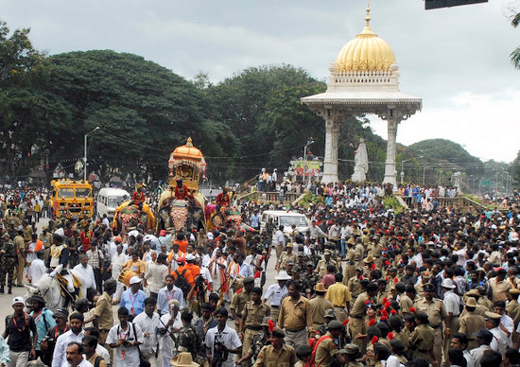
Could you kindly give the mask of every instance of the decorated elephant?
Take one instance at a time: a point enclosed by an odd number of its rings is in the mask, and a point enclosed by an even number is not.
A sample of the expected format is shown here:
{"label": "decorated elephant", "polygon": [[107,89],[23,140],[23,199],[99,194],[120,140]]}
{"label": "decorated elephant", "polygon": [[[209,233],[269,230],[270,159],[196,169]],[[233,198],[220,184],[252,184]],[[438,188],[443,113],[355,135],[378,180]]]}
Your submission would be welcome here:
{"label": "decorated elephant", "polygon": [[226,226],[231,226],[237,229],[241,227],[242,222],[242,218],[240,213],[237,209],[232,206],[224,206],[220,207],[215,204],[208,204],[205,208],[206,222],[206,226],[208,230],[210,230]]}
{"label": "decorated elephant", "polygon": [[176,199],[171,189],[163,192],[160,198],[160,208],[158,209],[156,231],[158,233],[162,230],[172,233],[182,231],[198,230],[204,226],[204,218],[203,207],[205,199],[201,193],[197,193],[189,200],[182,200]]}
{"label": "decorated elephant", "polygon": [[119,233],[125,234],[135,229],[139,226],[142,226],[146,229],[153,229],[155,222],[155,218],[148,204],[144,203],[137,203],[134,201],[129,201],[120,205],[115,211],[113,222],[113,226],[117,231]]}

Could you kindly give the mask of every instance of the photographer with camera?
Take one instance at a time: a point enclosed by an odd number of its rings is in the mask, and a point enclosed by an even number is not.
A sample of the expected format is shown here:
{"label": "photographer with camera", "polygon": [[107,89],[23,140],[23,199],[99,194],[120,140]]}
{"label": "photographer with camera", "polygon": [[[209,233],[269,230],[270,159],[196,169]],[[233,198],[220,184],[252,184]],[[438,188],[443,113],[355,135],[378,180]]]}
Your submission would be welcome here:
{"label": "photographer with camera", "polygon": [[140,366],[140,358],[139,345],[144,342],[144,337],[139,325],[129,322],[129,310],[125,307],[120,307],[118,310],[118,318],[120,323],[111,328],[108,334],[106,342],[110,347],[114,349],[114,361],[116,366],[120,366],[135,367]]}
{"label": "photographer with camera", "polygon": [[217,326],[208,330],[205,338],[206,352],[207,359],[212,367],[235,367],[235,354],[241,353],[242,344],[235,330],[226,325],[228,317],[228,312],[225,308],[221,308],[214,312],[217,322]]}

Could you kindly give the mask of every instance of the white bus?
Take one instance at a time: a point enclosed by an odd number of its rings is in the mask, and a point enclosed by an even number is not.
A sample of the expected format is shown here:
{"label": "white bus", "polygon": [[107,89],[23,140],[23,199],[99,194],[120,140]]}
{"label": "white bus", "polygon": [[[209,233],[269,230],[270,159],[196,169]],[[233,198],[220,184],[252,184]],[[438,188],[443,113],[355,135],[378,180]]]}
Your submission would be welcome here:
{"label": "white bus", "polygon": [[129,200],[131,198],[129,193],[125,189],[111,188],[102,188],[99,192],[97,196],[96,206],[98,218],[102,218],[104,214],[107,214],[108,218],[112,219],[114,215],[115,209],[122,203]]}

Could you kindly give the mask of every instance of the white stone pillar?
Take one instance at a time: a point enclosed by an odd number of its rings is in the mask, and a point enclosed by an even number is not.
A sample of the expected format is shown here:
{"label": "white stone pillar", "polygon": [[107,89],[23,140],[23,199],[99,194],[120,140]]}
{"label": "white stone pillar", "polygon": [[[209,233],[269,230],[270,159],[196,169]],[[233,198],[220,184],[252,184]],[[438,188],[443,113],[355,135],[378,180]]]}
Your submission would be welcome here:
{"label": "white stone pillar", "polygon": [[383,182],[384,184],[389,183],[393,184],[394,188],[394,192],[397,188],[396,173],[396,143],[397,129],[400,119],[396,116],[387,116],[388,137],[387,144],[387,155],[385,165],[385,173]]}
{"label": "white stone pillar", "polygon": [[338,173],[338,150],[340,126],[338,121],[333,117],[333,111],[326,110],[325,117],[324,115],[326,128],[325,145],[324,163],[322,183],[339,182]]}

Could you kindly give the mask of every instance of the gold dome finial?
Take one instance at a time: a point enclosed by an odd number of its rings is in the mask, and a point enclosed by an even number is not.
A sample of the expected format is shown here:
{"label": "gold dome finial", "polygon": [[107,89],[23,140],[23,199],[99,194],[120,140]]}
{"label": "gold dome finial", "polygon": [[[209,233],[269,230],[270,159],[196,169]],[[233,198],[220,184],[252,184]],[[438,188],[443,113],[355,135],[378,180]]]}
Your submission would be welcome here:
{"label": "gold dome finial", "polygon": [[365,18],[366,22],[366,26],[369,27],[369,23],[371,19],[370,16],[370,0],[368,0],[367,10],[366,8],[366,10],[367,14]]}
{"label": "gold dome finial", "polygon": [[392,64],[396,62],[395,57],[391,48],[385,41],[379,38],[377,34],[372,31],[369,23],[371,19],[370,16],[370,0],[367,0],[366,19],[366,25],[362,31],[352,40],[345,44],[337,56],[335,65],[338,72],[353,72],[376,71],[382,71],[389,72]]}
{"label": "gold dome finial", "polygon": [[191,147],[193,146],[192,142],[192,138],[190,137],[188,137],[187,141],[186,146]]}

